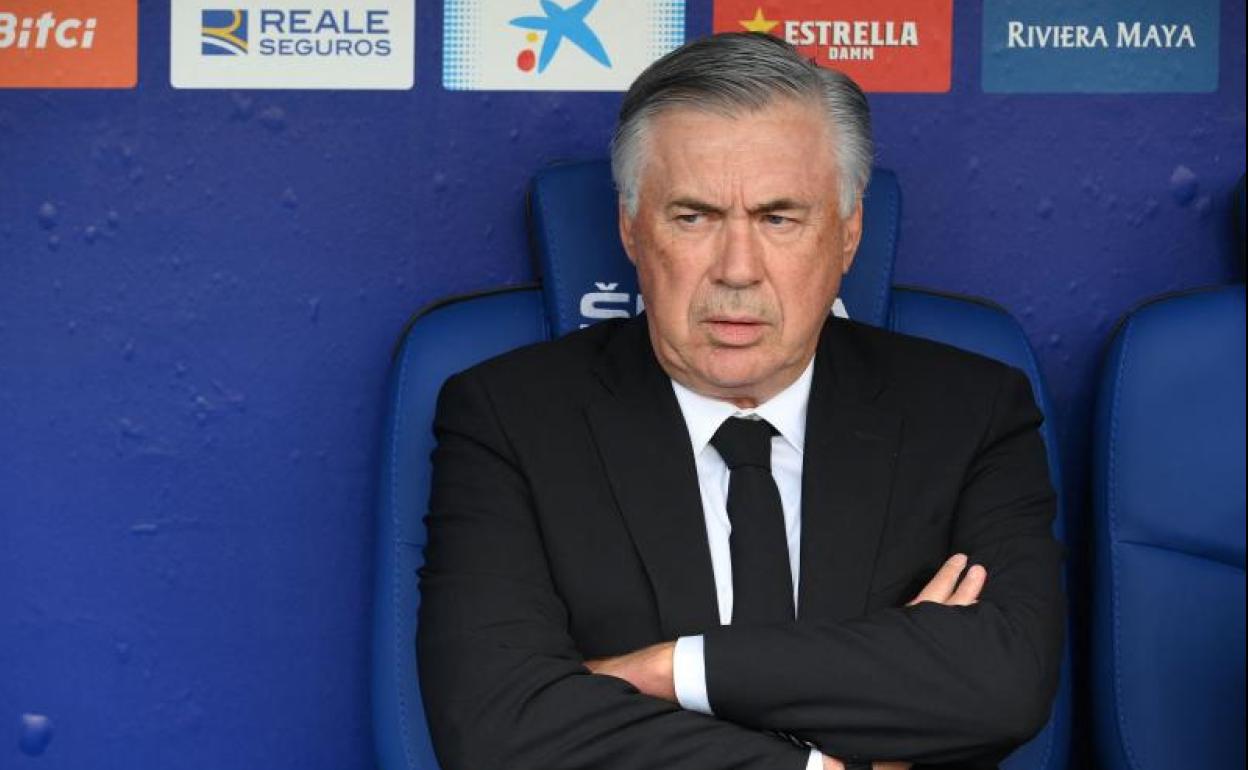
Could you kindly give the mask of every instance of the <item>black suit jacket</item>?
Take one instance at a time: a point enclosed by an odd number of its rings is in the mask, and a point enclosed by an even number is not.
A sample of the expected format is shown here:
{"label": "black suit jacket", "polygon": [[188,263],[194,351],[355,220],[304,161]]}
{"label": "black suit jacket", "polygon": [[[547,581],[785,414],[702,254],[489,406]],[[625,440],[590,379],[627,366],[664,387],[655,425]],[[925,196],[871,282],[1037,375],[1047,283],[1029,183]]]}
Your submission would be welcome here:
{"label": "black suit jacket", "polygon": [[[830,756],[978,766],[997,761],[1044,725],[1058,678],[1063,610],[1059,580],[1060,548],[1051,535],[1054,502],[1031,387],[1018,370],[949,347],[833,318],[824,327],[816,356],[804,449],[800,591],[797,621],[767,626],[720,626],[707,538],[690,441],[669,380],[654,358],[643,317],[600,324],[559,340],[509,353],[449,379],[440,396],[418,642],[419,669],[429,725],[443,770],[730,768],[803,770],[809,752],[769,734],[777,730],[812,742]],[[688,634],[704,634],[708,689],[714,719],[641,694],[621,679],[587,673],[582,660],[626,652]],[[951,553],[962,551],[988,568],[987,587],[975,607],[903,606]]]}

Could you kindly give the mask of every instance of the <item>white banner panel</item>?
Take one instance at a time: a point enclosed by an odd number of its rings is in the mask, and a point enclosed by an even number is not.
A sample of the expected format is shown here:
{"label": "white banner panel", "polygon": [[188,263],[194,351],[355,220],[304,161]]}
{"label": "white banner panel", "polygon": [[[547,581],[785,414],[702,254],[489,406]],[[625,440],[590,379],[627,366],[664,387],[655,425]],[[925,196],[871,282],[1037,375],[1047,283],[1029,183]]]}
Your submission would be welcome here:
{"label": "white banner panel", "polygon": [[411,89],[414,76],[414,0],[340,0],[331,3],[308,0],[171,0],[171,82],[175,88],[282,89]]}
{"label": "white banner panel", "polygon": [[684,43],[685,0],[465,0],[446,0],[444,6],[444,39],[443,86],[452,90],[516,90],[623,91],[651,62]]}

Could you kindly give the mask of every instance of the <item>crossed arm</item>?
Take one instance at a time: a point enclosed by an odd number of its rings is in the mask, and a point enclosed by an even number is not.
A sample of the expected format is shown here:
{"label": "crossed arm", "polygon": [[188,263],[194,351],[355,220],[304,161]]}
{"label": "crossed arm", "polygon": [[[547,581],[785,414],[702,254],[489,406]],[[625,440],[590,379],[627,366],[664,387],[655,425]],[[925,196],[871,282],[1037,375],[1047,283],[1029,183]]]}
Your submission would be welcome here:
{"label": "crossed arm", "polygon": [[[677,704],[674,682],[674,642],[665,642],[624,655],[586,661],[585,666],[593,673],[620,678],[633,686],[642,694]],[[946,561],[929,582],[906,606],[912,606],[925,602],[931,602],[939,605],[964,607],[976,604],[986,582],[987,572],[981,565],[973,565],[967,570],[968,559],[965,554],[955,554]],[[908,770],[912,764],[908,762],[874,761],[872,770]],[[838,759],[824,755],[822,759],[822,770],[844,770],[845,764]]]}
{"label": "crossed arm", "polygon": [[422,695],[434,745],[442,770],[653,770],[658,767],[697,770],[803,770],[809,752],[777,737],[690,711],[663,700],[645,696],[621,679],[590,674],[570,632],[568,609],[555,589],[527,482],[493,411],[487,391],[469,374],[449,380],[441,393],[435,429],[437,435],[425,565],[421,572],[421,603],[417,643]]}
{"label": "crossed arm", "polygon": [[[768,733],[783,732],[814,743],[828,756],[940,763],[1001,758],[1044,725],[1057,678],[1062,616],[1057,546],[1049,532],[1053,504],[1036,427],[1038,420],[1025,379],[1003,383],[991,425],[959,499],[950,543],[994,575],[974,603],[955,604],[938,584],[922,601],[840,623],[801,621],[775,626],[717,628],[705,634],[708,690],[716,718],[682,710],[668,696],[669,679],[592,674],[569,632],[569,615],[553,584],[526,480],[480,383],[463,376],[448,383],[441,397],[419,638],[421,679],[432,735],[444,770],[508,768],[647,770],[657,767],[803,770],[810,753]],[[605,674],[609,663],[589,663]]]}

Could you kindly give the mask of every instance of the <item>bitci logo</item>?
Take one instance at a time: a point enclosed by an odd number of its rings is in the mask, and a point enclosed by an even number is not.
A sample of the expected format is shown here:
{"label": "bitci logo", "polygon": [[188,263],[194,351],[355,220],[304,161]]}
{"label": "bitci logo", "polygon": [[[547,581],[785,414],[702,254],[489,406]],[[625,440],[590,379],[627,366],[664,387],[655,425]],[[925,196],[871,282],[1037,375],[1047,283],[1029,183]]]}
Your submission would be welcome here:
{"label": "bitci logo", "polygon": [[87,0],[3,0],[0,4],[0,87],[71,88],[130,88],[137,84],[137,0],[113,0],[109,2],[91,2]]}
{"label": "bitci logo", "polygon": [[221,55],[234,56],[248,54],[248,11],[240,9],[233,10],[203,10],[201,22],[201,54],[206,55]]}

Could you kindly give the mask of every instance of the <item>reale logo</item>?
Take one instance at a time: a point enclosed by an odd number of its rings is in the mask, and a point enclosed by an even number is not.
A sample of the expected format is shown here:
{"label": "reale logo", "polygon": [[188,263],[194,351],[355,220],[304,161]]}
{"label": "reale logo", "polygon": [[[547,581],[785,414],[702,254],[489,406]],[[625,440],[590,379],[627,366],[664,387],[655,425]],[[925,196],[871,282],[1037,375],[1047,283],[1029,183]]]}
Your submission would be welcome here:
{"label": "reale logo", "polygon": [[201,54],[210,56],[221,55],[234,56],[248,54],[248,12],[242,9],[226,10],[212,10],[206,9],[202,11],[201,28]]}
{"label": "reale logo", "polygon": [[413,83],[415,33],[414,0],[264,0],[176,0],[171,7],[171,83],[178,88],[408,89]]}

